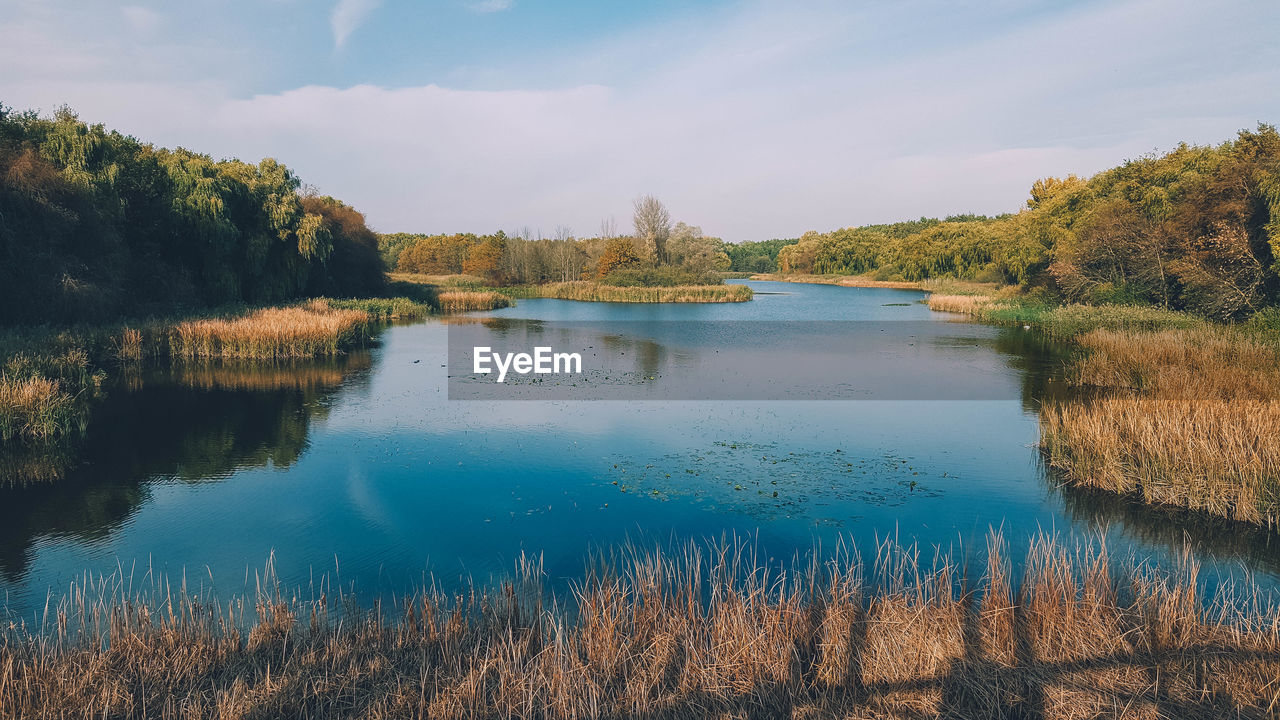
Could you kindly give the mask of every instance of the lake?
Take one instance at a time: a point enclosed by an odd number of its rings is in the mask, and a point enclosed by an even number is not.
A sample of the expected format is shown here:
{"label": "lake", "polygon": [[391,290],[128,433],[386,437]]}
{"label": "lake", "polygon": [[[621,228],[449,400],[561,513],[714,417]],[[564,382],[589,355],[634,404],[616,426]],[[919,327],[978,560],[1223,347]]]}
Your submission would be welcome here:
{"label": "lake", "polygon": [[[766,557],[785,559],[850,540],[867,553],[887,538],[979,557],[988,531],[1002,527],[1016,562],[1031,536],[1042,530],[1089,542],[1105,536],[1112,554],[1167,564],[1189,541],[1208,585],[1226,576],[1273,588],[1280,582],[1280,549],[1273,534],[1189,513],[1154,509],[1102,493],[1060,487],[1039,460],[1037,404],[1062,389],[1063,349],[1022,328],[993,328],[927,309],[921,292],[749,281],[759,293],[751,303],[710,305],[623,305],[536,299],[452,324],[437,320],[386,327],[372,346],[334,361],[277,366],[179,365],[126,375],[113,384],[74,458],[5,457],[0,463],[10,482],[0,489],[0,587],[10,614],[30,619],[85,574],[143,578],[162,574],[223,596],[246,591],[269,559],[285,586],[309,587],[322,575],[366,598],[399,594],[433,580],[446,588],[507,574],[522,553],[540,555],[553,588],[580,576],[589,552],[629,541],[652,544],[728,537],[749,538]],[[597,371],[612,382],[609,392],[557,395],[543,387],[514,384],[495,399],[493,387],[466,377],[448,346],[451,333],[520,341],[560,333],[617,361]],[[60,480],[37,479],[49,463],[66,468]]]}

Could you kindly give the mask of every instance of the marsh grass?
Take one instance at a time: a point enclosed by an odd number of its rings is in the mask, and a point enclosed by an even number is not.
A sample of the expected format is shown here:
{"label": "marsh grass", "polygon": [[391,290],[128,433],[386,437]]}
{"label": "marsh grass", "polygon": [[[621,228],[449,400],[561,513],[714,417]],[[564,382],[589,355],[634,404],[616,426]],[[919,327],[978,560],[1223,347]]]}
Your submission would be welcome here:
{"label": "marsh grass", "polygon": [[8,330],[0,334],[0,441],[48,443],[78,434],[85,428],[92,403],[99,396],[108,372],[133,373],[144,361],[169,358],[184,360],[236,359],[274,362],[279,360],[336,356],[365,340],[372,322],[393,318],[422,316],[429,306],[406,298],[359,300],[328,300],[322,298],[291,306],[250,310],[235,308],[216,315],[182,320],[152,319],[115,325],[83,326],[59,329],[43,327]]}
{"label": "marsh grass", "polygon": [[929,295],[926,302],[930,309],[934,311],[960,313],[972,315],[978,315],[993,302],[988,296],[934,293]]}
{"label": "marsh grass", "polygon": [[735,284],[676,286],[614,286],[588,281],[573,281],[521,287],[517,296],[595,302],[641,303],[708,303],[745,302],[752,300],[753,292],[748,286]]}
{"label": "marsh grass", "polygon": [[393,282],[401,282],[420,285],[430,285],[442,288],[459,289],[487,289],[490,285],[485,279],[479,276],[466,274],[446,274],[442,275],[417,273],[393,272],[388,274],[388,278]]}
{"label": "marsh grass", "polygon": [[103,376],[91,368],[87,354],[82,348],[66,347],[63,337],[46,343],[25,342],[5,358],[0,368],[0,440],[48,441],[73,433],[83,425],[85,404],[99,391]]}
{"label": "marsh grass", "polygon": [[1196,566],[1186,558],[1173,574],[1113,563],[1103,547],[1065,545],[1047,536],[1034,540],[1019,574],[1010,570],[1001,538],[991,538],[983,577],[968,577],[964,564],[945,554],[922,558],[918,550],[885,544],[866,566],[844,546],[820,560],[784,567],[758,558],[748,543],[688,545],[674,551],[622,549],[597,556],[566,598],[547,595],[539,562],[523,557],[511,582],[449,594],[429,589],[365,611],[329,586],[288,593],[264,570],[251,596],[225,603],[148,574],[141,591],[124,575],[77,584],[30,626],[11,623],[0,644],[0,718],[242,718],[275,717],[450,718],[925,718],[1264,717],[1274,712],[1280,692],[1280,628],[1275,610],[1257,596],[1233,596],[1229,587],[1206,599],[1199,594]]}
{"label": "marsh grass", "polygon": [[513,302],[507,295],[491,290],[478,291],[460,290],[439,292],[437,300],[440,311],[444,313],[452,313],[498,309],[511,306]]}
{"label": "marsh grass", "polygon": [[465,275],[429,275],[409,273],[392,273],[388,276],[395,282],[434,288],[436,294],[434,303],[443,313],[493,309],[508,306],[501,304],[486,306],[488,302],[501,303],[502,301],[485,294],[498,294],[510,299],[545,298],[595,302],[648,303],[699,303],[744,302],[752,299],[753,293],[748,286],[731,284],[659,286],[611,285],[587,280],[497,287],[488,286],[482,278]]}
{"label": "marsh grass", "polygon": [[192,320],[176,323],[170,332],[169,349],[172,357],[189,359],[230,358],[264,360],[311,357],[332,357],[365,339],[367,326],[372,318],[363,310],[335,307],[325,300],[315,300],[298,306],[261,309],[230,317]]}
{"label": "marsh grass", "polygon": [[1070,379],[1078,385],[1112,389],[1106,396],[1046,406],[1041,415],[1041,443],[1052,466],[1071,482],[1141,496],[1145,501],[1206,511],[1226,518],[1271,526],[1280,526],[1280,354],[1272,343],[1227,327],[1203,326],[1195,329],[1152,332],[1096,330],[1080,336],[1078,342],[1087,352],[1072,366]]}
{"label": "marsh grass", "polygon": [[879,280],[869,275],[861,275],[855,276],[834,274],[830,275],[808,274],[798,273],[794,274],[782,273],[756,273],[749,276],[751,280],[836,285],[847,287],[881,288],[894,289],[921,289],[921,283],[914,281]]}
{"label": "marsh grass", "polygon": [[357,310],[367,313],[370,319],[379,321],[420,319],[429,315],[432,309],[429,304],[407,297],[392,297],[388,298],[330,299],[325,299],[331,308]]}
{"label": "marsh grass", "polygon": [[1048,336],[1060,339],[1069,339],[1096,329],[1143,331],[1157,331],[1173,329],[1193,329],[1209,327],[1208,321],[1191,315],[1149,306],[1115,305],[1060,305],[1044,304],[1010,295],[994,295],[947,293],[938,292],[930,296],[927,301],[930,307],[935,310],[966,313],[983,322],[1013,326],[1024,325],[1033,327]]}
{"label": "marsh grass", "polygon": [[1047,402],[1040,411],[1040,444],[1051,467],[1066,482],[1139,497],[1145,502],[1203,511],[1229,519],[1280,528],[1280,333],[1271,314],[1241,326],[1223,326],[1189,315],[1151,307],[1108,305],[1041,306],[1013,298],[934,294],[927,301],[934,310],[966,313],[989,323],[1031,325],[1051,336],[1072,341],[1081,351],[1068,367],[1067,380],[1079,388],[1102,389],[1072,400]]}

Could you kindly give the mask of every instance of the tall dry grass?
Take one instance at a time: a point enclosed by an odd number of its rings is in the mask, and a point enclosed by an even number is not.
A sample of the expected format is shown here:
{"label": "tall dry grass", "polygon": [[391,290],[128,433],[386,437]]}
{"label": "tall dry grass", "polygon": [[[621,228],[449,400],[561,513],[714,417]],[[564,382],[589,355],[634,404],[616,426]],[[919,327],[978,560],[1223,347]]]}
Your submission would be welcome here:
{"label": "tall dry grass", "polygon": [[931,310],[942,312],[950,312],[977,315],[992,303],[992,297],[979,295],[966,295],[933,293],[929,295],[926,302]]}
{"label": "tall dry grass", "polygon": [[1041,443],[1050,463],[1070,482],[1139,495],[1146,501],[1201,510],[1232,519],[1267,525],[1280,525],[1280,355],[1275,346],[1227,327],[1151,332],[1096,330],[1077,339],[1087,353],[1073,366],[1071,379],[1079,385],[1106,388],[1110,393],[1045,407],[1041,414]]}
{"label": "tall dry grass", "polygon": [[437,303],[441,312],[449,313],[490,310],[512,306],[512,300],[504,294],[494,291],[469,291],[455,290],[442,292],[437,295]]}
{"label": "tall dry grass", "polygon": [[564,602],[547,600],[538,563],[524,561],[515,579],[490,592],[421,593],[364,613],[340,595],[301,600],[264,580],[255,596],[223,604],[155,580],[144,597],[128,595],[123,578],[78,587],[48,610],[37,629],[10,625],[0,646],[0,718],[553,718],[1169,718],[1268,717],[1280,706],[1280,618],[1257,598],[1200,597],[1194,564],[1171,576],[1140,568],[1117,573],[1103,549],[1069,548],[1046,537],[1034,542],[1021,574],[1011,573],[999,538],[992,538],[985,578],[967,578],[958,563],[945,556],[922,560],[916,550],[886,545],[867,567],[846,552],[792,571],[759,561],[747,545],[689,546],[682,553],[622,552],[598,559]]}
{"label": "tall dry grass", "polygon": [[298,306],[260,309],[238,317],[193,320],[177,323],[171,330],[169,344],[171,356],[179,358],[231,358],[265,360],[290,358],[334,356],[363,339],[371,316],[363,310],[333,307],[325,300],[317,300]]}
{"label": "tall dry grass", "polygon": [[71,433],[83,423],[83,409],[89,396],[97,392],[103,377],[92,370],[85,351],[78,348],[48,348],[41,352],[18,351],[5,358],[0,368],[0,441],[46,441]]}
{"label": "tall dry grass", "polygon": [[572,281],[529,286],[529,297],[536,297],[595,302],[646,303],[705,303],[744,302],[752,299],[754,293],[748,286],[735,284],[676,286],[614,286],[588,281]]}

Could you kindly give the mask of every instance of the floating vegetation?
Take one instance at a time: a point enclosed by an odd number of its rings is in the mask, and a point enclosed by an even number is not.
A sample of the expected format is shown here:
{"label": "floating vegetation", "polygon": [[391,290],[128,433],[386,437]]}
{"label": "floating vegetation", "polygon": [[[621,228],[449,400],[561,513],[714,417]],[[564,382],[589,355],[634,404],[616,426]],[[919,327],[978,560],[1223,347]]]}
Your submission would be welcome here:
{"label": "floating vegetation", "polygon": [[775,444],[719,440],[706,450],[668,454],[656,459],[619,458],[609,472],[616,486],[622,478],[641,494],[666,500],[676,496],[689,497],[711,509],[724,508],[762,518],[809,517],[816,523],[838,526],[846,520],[858,517],[858,506],[897,507],[913,499],[939,497],[942,491],[927,485],[911,460],[889,453],[860,458],[836,448],[829,451],[807,450],[781,452]]}

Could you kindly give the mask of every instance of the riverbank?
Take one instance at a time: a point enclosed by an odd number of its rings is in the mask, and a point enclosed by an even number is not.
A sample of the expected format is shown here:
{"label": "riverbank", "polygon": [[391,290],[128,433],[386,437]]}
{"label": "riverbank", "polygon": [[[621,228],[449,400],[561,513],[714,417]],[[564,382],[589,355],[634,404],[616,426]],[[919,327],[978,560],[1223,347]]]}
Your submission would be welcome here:
{"label": "riverbank", "polygon": [[1245,324],[1229,326],[1158,308],[1129,306],[1050,306],[988,296],[934,294],[927,300],[932,309],[968,314],[984,322],[1029,327],[1073,344],[1081,352],[1067,369],[1068,383],[1090,391],[1080,399],[1047,403],[1040,409],[1041,447],[1050,466],[1067,482],[1139,497],[1146,503],[1182,507],[1267,527],[1280,528],[1280,334],[1271,315],[1264,314]]}
{"label": "riverbank", "polygon": [[[428,275],[408,273],[390,273],[392,282],[413,284],[435,288],[441,293],[454,292],[492,293],[515,299],[544,298],[593,302],[622,303],[718,303],[751,301],[753,294],[749,286],[735,284],[659,286],[619,286],[584,280],[533,285],[489,286],[479,277],[463,275]],[[477,307],[471,309],[492,309],[506,305],[494,305],[490,307]]]}
{"label": "riverbank", "polygon": [[316,299],[287,306],[220,311],[187,318],[156,318],[60,329],[41,327],[10,330],[0,334],[0,442],[52,442],[80,431],[108,375],[121,367],[158,359],[199,360],[244,359],[264,362],[334,356],[366,341],[370,325],[392,319],[422,317],[432,308],[404,297],[351,300]]}
{"label": "riverbank", "polygon": [[111,582],[74,590],[52,608],[43,631],[10,624],[0,645],[0,717],[236,718],[273,717],[461,718],[899,717],[1262,717],[1275,709],[1280,692],[1280,616],[1255,597],[1199,596],[1194,564],[1168,576],[1140,567],[1116,572],[1104,549],[1068,548],[1044,536],[1033,542],[1022,574],[1011,573],[1000,538],[992,538],[985,576],[969,579],[952,557],[922,558],[917,549],[884,545],[873,568],[843,554],[795,571],[760,561],[746,544],[613,554],[592,564],[569,598],[547,605],[538,563],[523,558],[514,581],[454,597],[427,591],[367,612],[340,598],[304,601],[262,577],[258,595],[225,603],[175,592],[155,577],[144,595],[123,597]]}

